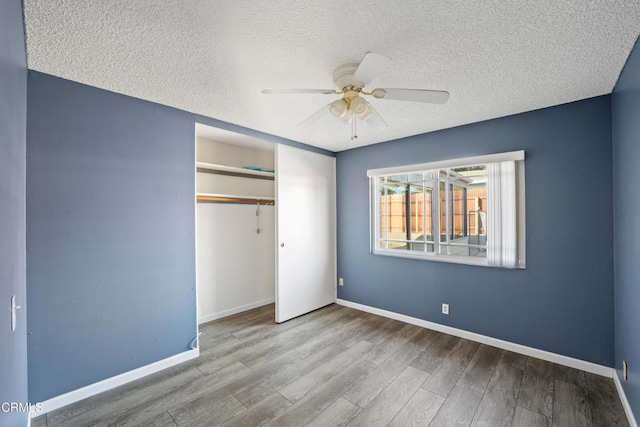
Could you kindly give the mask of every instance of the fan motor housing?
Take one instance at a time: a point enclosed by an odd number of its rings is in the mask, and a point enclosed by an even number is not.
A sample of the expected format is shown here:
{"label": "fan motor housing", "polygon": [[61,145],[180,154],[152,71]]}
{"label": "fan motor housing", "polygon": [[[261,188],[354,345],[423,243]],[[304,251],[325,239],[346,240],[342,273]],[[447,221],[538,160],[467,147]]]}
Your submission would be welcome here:
{"label": "fan motor housing", "polygon": [[350,63],[339,66],[335,69],[333,73],[333,80],[338,88],[343,89],[347,87],[352,86],[360,88],[364,87],[364,83],[363,85],[362,82],[354,82],[353,79],[354,74],[360,64],[356,63]]}

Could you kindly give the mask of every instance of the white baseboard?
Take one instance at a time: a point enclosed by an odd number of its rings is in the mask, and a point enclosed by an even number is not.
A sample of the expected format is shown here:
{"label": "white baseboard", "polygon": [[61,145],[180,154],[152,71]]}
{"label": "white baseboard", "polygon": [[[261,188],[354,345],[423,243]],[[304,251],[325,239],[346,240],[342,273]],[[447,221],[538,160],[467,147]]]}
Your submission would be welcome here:
{"label": "white baseboard", "polygon": [[518,344],[448,326],[389,311],[340,299],[337,299],[336,303],[348,307],[419,326],[425,328],[434,330],[503,349],[574,368],[610,378],[614,377],[614,368],[608,367],[562,355]]}
{"label": "white baseboard", "polygon": [[270,298],[237,307],[219,312],[199,317],[198,324],[201,324],[229,316],[269,304],[270,304],[275,302],[275,298]]}
{"label": "white baseboard", "polygon": [[629,423],[631,427],[639,427],[633,413],[629,402],[626,396],[624,389],[618,376],[617,371],[614,370],[613,379],[619,396]]}
{"label": "white baseboard", "polygon": [[73,403],[138,379],[170,367],[198,357],[200,349],[196,349],[183,352],[178,354],[115,376],[61,395],[42,402],[42,411],[36,413],[32,412],[30,418],[34,418]]}

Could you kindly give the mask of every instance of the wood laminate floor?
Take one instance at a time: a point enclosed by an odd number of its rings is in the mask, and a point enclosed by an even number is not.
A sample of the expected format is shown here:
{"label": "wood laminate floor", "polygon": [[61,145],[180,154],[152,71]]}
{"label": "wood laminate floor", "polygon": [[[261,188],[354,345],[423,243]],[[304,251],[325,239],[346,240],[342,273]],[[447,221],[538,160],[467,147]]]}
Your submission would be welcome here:
{"label": "wood laminate floor", "polygon": [[147,427],[240,426],[418,426],[628,426],[613,380],[559,365],[337,305],[332,305],[279,325],[274,323],[274,306],[270,305],[201,325],[201,354],[199,358],[57,410],[33,421],[33,427],[78,426],[143,426]]}

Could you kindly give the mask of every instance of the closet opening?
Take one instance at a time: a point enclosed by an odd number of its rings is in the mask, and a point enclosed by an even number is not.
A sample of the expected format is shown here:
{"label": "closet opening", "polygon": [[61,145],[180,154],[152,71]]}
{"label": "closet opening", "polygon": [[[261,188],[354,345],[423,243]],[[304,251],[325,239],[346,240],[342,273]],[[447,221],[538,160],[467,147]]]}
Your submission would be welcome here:
{"label": "closet opening", "polygon": [[274,302],[275,295],[276,259],[274,164],[275,143],[198,123],[196,129],[196,250],[198,325]]}
{"label": "closet opening", "polygon": [[196,156],[194,168],[196,183],[196,294],[198,305],[198,325],[269,304],[274,303],[275,322],[281,323],[335,302],[337,285],[336,256],[336,242],[335,157],[329,152],[284,140],[276,143],[257,137],[196,123]]}

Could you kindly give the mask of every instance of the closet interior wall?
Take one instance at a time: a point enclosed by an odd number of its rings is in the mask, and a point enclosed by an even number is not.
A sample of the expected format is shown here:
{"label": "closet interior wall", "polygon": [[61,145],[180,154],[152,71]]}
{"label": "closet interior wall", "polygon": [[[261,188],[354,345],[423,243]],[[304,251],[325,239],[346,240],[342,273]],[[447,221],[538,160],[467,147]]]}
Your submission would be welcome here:
{"label": "closet interior wall", "polygon": [[[275,291],[275,209],[273,205],[260,205],[249,203],[234,203],[197,201],[197,284],[198,288],[199,324],[273,302]],[[196,186],[198,195],[209,194],[272,200],[274,196],[274,180],[264,178],[223,174],[198,168]],[[256,166],[268,169],[274,169],[274,152],[219,142],[197,137],[197,162],[241,168],[247,166]]]}

